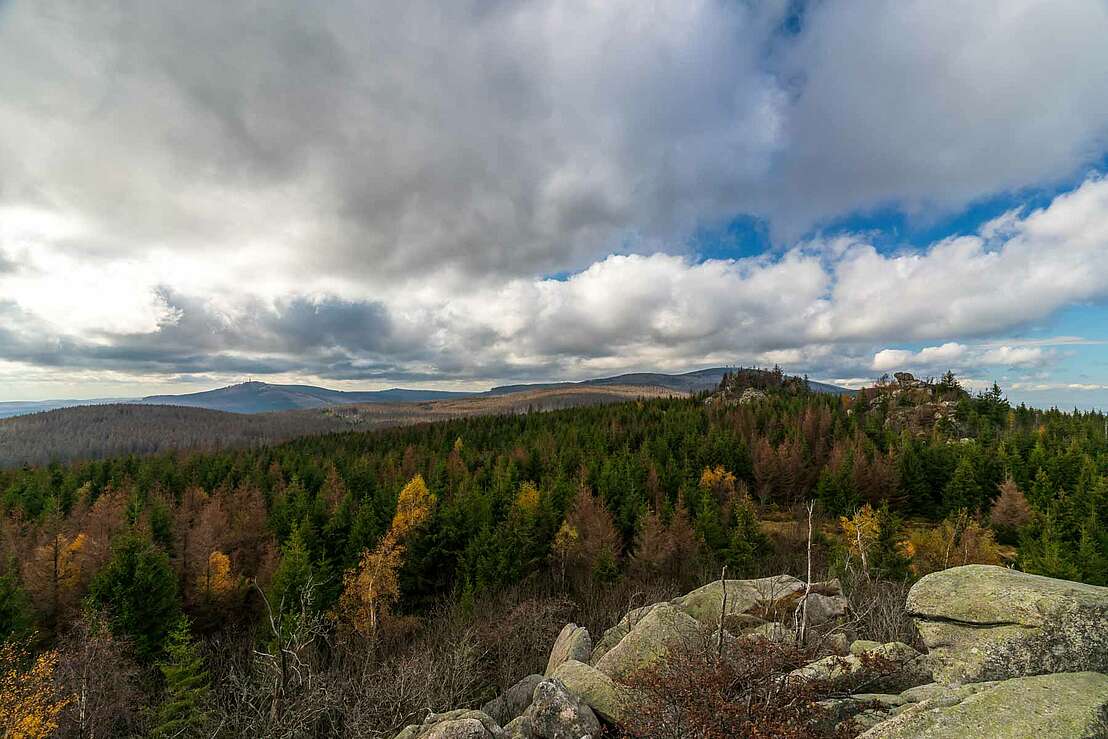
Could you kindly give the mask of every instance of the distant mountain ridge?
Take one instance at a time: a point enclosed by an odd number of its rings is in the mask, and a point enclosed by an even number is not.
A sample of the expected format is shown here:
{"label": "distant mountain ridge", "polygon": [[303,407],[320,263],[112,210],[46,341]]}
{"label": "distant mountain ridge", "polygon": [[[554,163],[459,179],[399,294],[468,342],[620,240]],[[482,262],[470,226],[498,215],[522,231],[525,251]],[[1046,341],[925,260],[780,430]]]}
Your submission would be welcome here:
{"label": "distant mountain ridge", "polygon": [[60,399],[36,401],[0,401],[0,419],[64,408],[91,406],[138,402],[133,398],[100,398],[98,399]]}
{"label": "distant mountain ridge", "polygon": [[483,415],[512,415],[653,398],[684,396],[681,392],[656,387],[607,385],[531,390],[500,395],[483,394],[421,402],[388,402],[350,403],[263,413],[235,413],[196,407],[135,402],[61,408],[0,420],[0,469],[11,466],[176,450],[196,451],[272,444],[304,436],[349,431],[363,431]]}
{"label": "distant mountain ridge", "polygon": [[340,405],[382,403],[424,402],[467,397],[475,393],[428,390],[413,390],[397,388],[379,391],[341,391],[306,385],[277,385],[253,381],[208,391],[179,395],[156,395],[143,398],[140,403],[150,405],[175,405],[246,414],[292,410],[316,409]]}
{"label": "distant mountain ridge", "polygon": [[[242,414],[251,414],[298,410],[309,410],[357,404],[420,403],[466,398],[494,397],[529,391],[567,389],[583,387],[631,386],[661,388],[690,394],[715,390],[726,373],[735,371],[725,366],[677,374],[640,372],[576,381],[503,385],[481,392],[449,391],[395,388],[377,391],[343,391],[308,385],[283,385],[252,381],[197,393],[152,395],[140,399],[123,398],[77,401],[37,401],[0,403],[0,418],[16,416],[67,407],[113,403],[180,406]],[[808,384],[813,391],[832,394],[852,394],[852,390],[813,381]]]}
{"label": "distant mountain ridge", "polygon": [[[678,374],[640,372],[574,382],[566,382],[539,384],[522,384],[494,387],[486,394],[497,395],[535,389],[583,386],[601,386],[612,385],[635,386],[651,386],[691,393],[716,390],[725,375],[734,372],[735,368],[723,367],[716,367]],[[809,381],[809,388],[816,392],[837,395],[853,394],[853,390],[815,381]]]}

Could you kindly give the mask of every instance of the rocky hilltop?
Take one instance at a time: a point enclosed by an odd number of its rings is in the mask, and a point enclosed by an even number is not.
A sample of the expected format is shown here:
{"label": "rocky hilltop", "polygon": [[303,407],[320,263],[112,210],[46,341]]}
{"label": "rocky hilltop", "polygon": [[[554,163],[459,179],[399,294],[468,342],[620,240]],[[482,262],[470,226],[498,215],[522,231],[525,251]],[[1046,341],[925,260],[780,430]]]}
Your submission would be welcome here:
{"label": "rocky hilltop", "polygon": [[[917,626],[925,652],[899,642],[881,643],[852,639],[849,607],[836,581],[807,584],[791,576],[714,582],[673,600],[634,609],[596,640],[580,626],[568,623],[552,646],[545,674],[528,676],[479,710],[465,709],[428,715],[422,724],[406,727],[396,739],[596,739],[601,736],[620,736],[633,725],[651,684],[636,678],[644,674],[667,674],[653,669],[693,650],[708,650],[713,658],[757,661],[781,645],[800,646],[819,658],[767,679],[772,691],[800,696],[822,695],[799,720],[820,736],[860,736],[866,739],[1014,739],[1022,737],[1108,738],[1108,588],[1030,575],[995,566],[971,565],[933,573],[911,588],[905,607]],[[672,685],[675,706],[689,684]],[[665,736],[696,736],[678,731]]]}
{"label": "rocky hilltop", "polygon": [[957,413],[959,404],[969,396],[949,374],[940,381],[922,380],[907,372],[896,372],[891,379],[885,377],[877,385],[859,390],[857,395],[861,411],[867,413],[882,411],[885,418],[885,427],[898,432],[907,431],[914,435],[929,435],[936,426],[943,429],[953,436],[962,436],[966,431],[958,424]]}

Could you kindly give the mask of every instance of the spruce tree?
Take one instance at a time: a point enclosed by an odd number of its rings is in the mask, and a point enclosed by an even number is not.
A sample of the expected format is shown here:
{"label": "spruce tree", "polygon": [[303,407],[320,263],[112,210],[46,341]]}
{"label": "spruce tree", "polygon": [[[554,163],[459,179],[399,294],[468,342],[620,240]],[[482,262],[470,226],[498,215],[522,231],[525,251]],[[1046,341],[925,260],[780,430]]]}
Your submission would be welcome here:
{"label": "spruce tree", "polygon": [[871,571],[880,578],[890,580],[900,580],[908,577],[911,560],[905,556],[900,547],[903,536],[903,520],[890,510],[886,501],[878,510],[879,533],[870,556]]}
{"label": "spruce tree", "polygon": [[708,550],[718,556],[724,554],[729,545],[728,536],[721,518],[721,513],[715,498],[710,491],[701,491],[700,503],[698,508],[695,525],[695,530]]}
{"label": "spruce tree", "polygon": [[917,449],[915,443],[909,435],[905,434],[901,441],[902,447],[897,462],[901,493],[907,498],[907,508],[915,513],[933,515],[937,512],[932,508],[931,491],[923,461]]}
{"label": "spruce tree", "polygon": [[1080,570],[1071,560],[1067,552],[1068,548],[1072,553],[1072,547],[1067,545],[1057,536],[1055,519],[1051,514],[1043,518],[1037,534],[1027,533],[1021,541],[1020,554],[1020,567],[1026,572],[1060,579],[1077,580],[1080,576]]}
{"label": "spruce tree", "polygon": [[165,694],[154,715],[154,725],[151,735],[159,739],[168,739],[172,737],[186,737],[198,735],[206,720],[205,708],[210,688],[209,675],[204,665],[204,661],[192,639],[187,618],[180,618],[168,637],[166,647],[166,657],[157,665],[165,681]]}
{"label": "spruce tree", "polygon": [[733,572],[739,576],[747,576],[753,573],[758,555],[766,548],[767,540],[761,530],[750,500],[740,500],[735,511],[735,524],[731,534],[727,554],[727,560]]}
{"label": "spruce tree", "polygon": [[1108,540],[1100,526],[1096,511],[1092,511],[1082,526],[1077,555],[1077,565],[1080,571],[1082,581],[1088,583],[1101,586],[1108,585],[1108,556],[1106,556],[1106,546]]}
{"label": "spruce tree", "polygon": [[851,469],[852,463],[849,458],[837,468],[825,467],[820,476],[817,484],[816,497],[823,505],[828,512],[838,515],[847,514],[858,506],[859,497],[852,478]]}
{"label": "spruce tree", "polygon": [[153,659],[161,651],[166,637],[179,615],[177,580],[166,554],[140,535],[130,532],[120,537],[113,547],[112,559],[93,579],[89,591],[91,602],[110,613],[113,631],[132,638],[137,654],[144,659]]}
{"label": "spruce tree", "polygon": [[271,605],[275,611],[279,609],[287,613],[298,611],[302,594],[310,582],[314,573],[310,553],[304,538],[303,525],[294,528],[283,547],[281,560],[273,576],[270,588]]}
{"label": "spruce tree", "polygon": [[16,569],[13,564],[5,574],[0,574],[0,643],[10,639],[17,639],[27,636],[31,631],[33,624],[33,619],[31,603],[29,598],[19,582]]}
{"label": "spruce tree", "polygon": [[973,463],[968,457],[963,457],[943,492],[943,509],[950,513],[963,509],[973,512],[979,509],[982,501],[982,490],[976,479]]}

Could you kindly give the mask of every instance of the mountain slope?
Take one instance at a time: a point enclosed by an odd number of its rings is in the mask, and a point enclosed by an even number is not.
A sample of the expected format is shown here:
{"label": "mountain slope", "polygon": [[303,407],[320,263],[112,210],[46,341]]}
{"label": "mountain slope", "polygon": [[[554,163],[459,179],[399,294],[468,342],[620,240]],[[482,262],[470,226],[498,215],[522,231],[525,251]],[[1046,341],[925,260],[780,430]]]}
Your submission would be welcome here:
{"label": "mountain slope", "polygon": [[319,408],[341,405],[373,403],[420,402],[466,397],[472,393],[425,390],[390,389],[381,391],[349,392],[304,385],[276,385],[260,382],[247,382],[214,390],[182,395],[161,395],[145,397],[139,402],[150,405],[171,405],[203,408],[245,414]]}
{"label": "mountain slope", "polygon": [[61,399],[37,401],[6,401],[0,402],[0,419],[29,414],[44,412],[62,408],[135,402],[130,398],[104,398],[102,399]]}
{"label": "mountain slope", "polygon": [[145,454],[168,450],[206,450],[273,443],[301,436],[343,430],[349,426],[340,419],[325,416],[316,411],[308,413],[238,414],[206,409],[175,406],[130,404],[110,404],[71,407],[0,420],[0,467],[134,454]]}

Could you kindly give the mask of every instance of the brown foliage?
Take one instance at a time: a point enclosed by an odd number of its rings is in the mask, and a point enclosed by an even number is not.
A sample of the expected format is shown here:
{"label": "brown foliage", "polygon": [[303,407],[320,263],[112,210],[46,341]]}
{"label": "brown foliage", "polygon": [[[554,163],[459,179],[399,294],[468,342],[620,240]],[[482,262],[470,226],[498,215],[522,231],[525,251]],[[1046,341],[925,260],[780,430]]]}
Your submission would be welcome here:
{"label": "brown foliage", "polygon": [[863,499],[873,506],[879,506],[882,502],[892,499],[899,491],[899,477],[894,456],[891,451],[886,455],[876,454],[868,455],[862,447],[857,445],[853,458],[852,477],[855,487]]}
{"label": "brown foliage", "polygon": [[553,553],[559,576],[563,580],[568,573],[579,584],[589,580],[601,568],[610,565],[614,568],[620,556],[620,537],[611,514],[602,501],[594,497],[587,487],[582,484],[554,540]]}
{"label": "brown foliage", "polygon": [[653,739],[730,739],[736,737],[757,737],[785,739],[850,737],[854,735],[849,726],[836,726],[826,709],[817,704],[831,693],[827,686],[817,682],[805,682],[783,679],[790,671],[806,664],[818,655],[812,650],[762,641],[737,640],[718,649],[705,638],[704,643],[687,644],[636,675],[630,682],[637,698],[629,711],[629,731],[632,736]]}
{"label": "brown foliage", "polygon": [[490,681],[501,691],[510,687],[525,674],[542,673],[546,666],[550,647],[574,611],[574,602],[558,597],[529,597],[513,605],[504,597],[481,604],[491,613],[497,615],[476,625],[474,632],[476,642],[487,663]]}
{"label": "brown foliage", "polygon": [[699,540],[692,526],[683,501],[679,501],[667,524],[655,509],[645,515],[636,538],[630,564],[632,573],[640,577],[661,575],[685,581],[695,568],[700,552]]}
{"label": "brown foliage", "polygon": [[1008,478],[998,486],[999,493],[990,510],[989,517],[990,522],[998,531],[1002,531],[1008,534],[1012,534],[1031,521],[1032,511],[1023,493],[1012,478]]}
{"label": "brown foliage", "polygon": [[58,718],[57,736],[94,739],[137,734],[140,721],[138,707],[143,697],[138,684],[139,669],[126,642],[112,636],[105,619],[97,613],[87,613],[59,643],[56,679],[62,693],[73,696]]}

